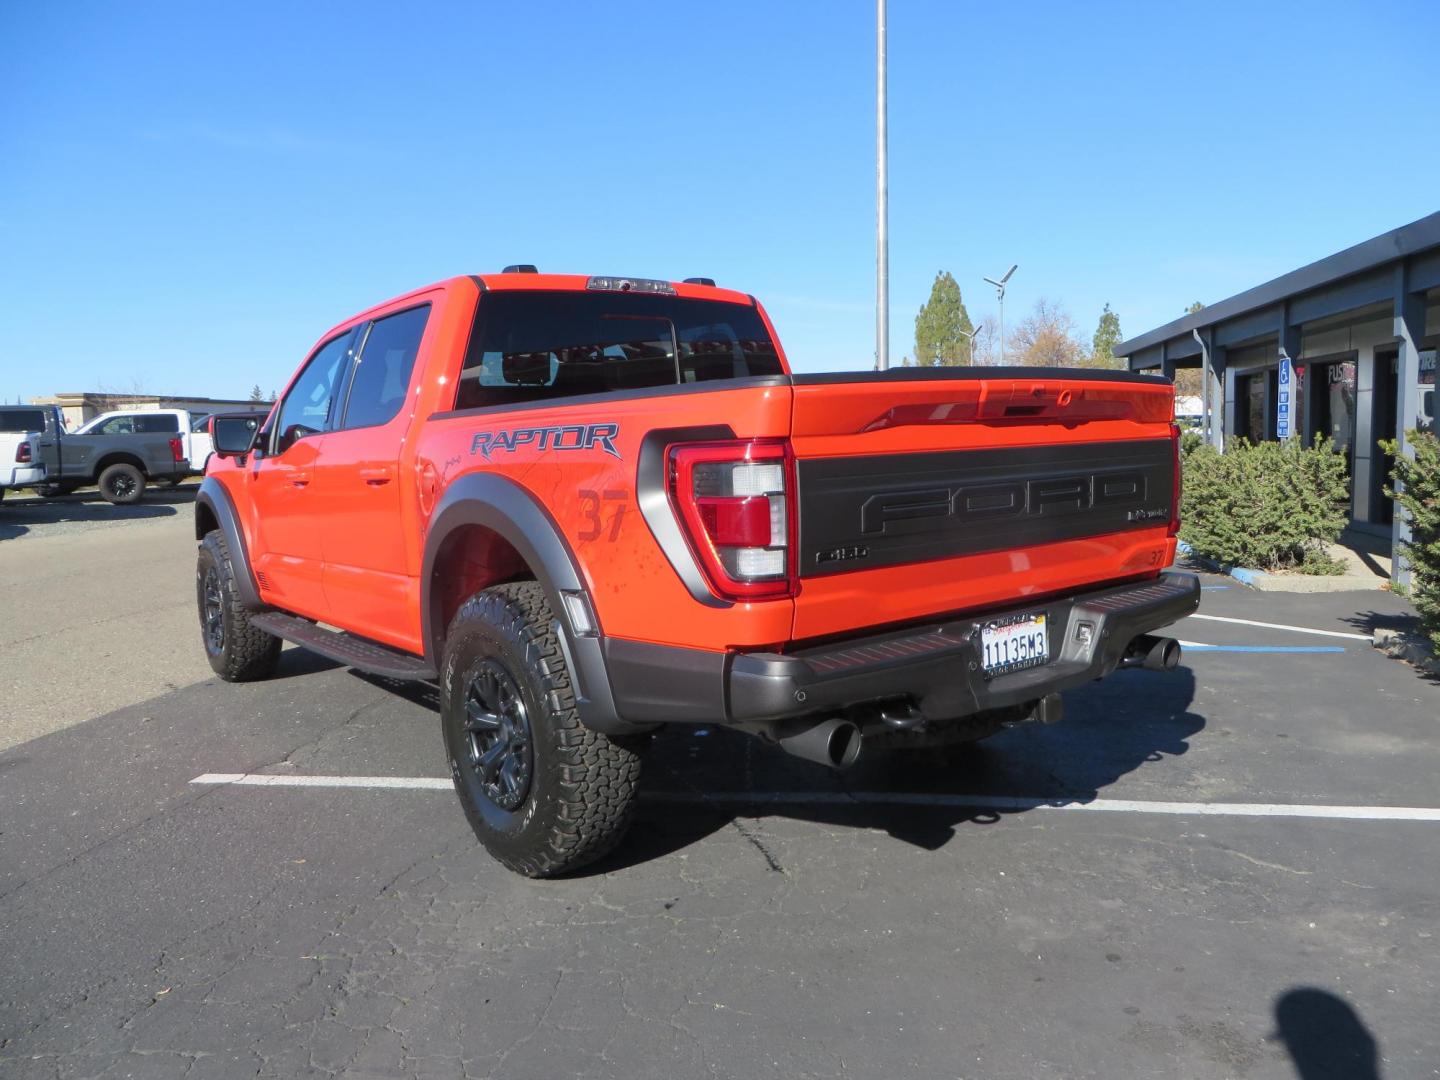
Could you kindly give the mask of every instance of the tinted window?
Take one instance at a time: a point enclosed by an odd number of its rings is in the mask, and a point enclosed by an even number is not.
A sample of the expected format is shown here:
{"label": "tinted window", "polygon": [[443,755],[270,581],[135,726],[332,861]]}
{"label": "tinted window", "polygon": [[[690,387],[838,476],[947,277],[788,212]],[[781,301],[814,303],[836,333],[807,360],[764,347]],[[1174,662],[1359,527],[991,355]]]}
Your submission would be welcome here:
{"label": "tinted window", "polygon": [[280,409],[275,446],[275,453],[282,453],[298,439],[322,432],[329,426],[339,380],[344,371],[352,333],[346,332],[322,345],[314,354],[288,392]]}
{"label": "tinted window", "polygon": [[0,432],[15,433],[37,431],[45,431],[45,414],[43,410],[37,409],[12,409],[0,409]]}
{"label": "tinted window", "polygon": [[456,408],[781,373],[779,356],[756,308],[750,305],[665,296],[603,292],[532,292],[492,292],[483,297],[457,392]]}
{"label": "tinted window", "polygon": [[404,402],[429,311],[429,304],[376,320],[366,339],[352,379],[346,407],[344,427],[353,428],[385,424],[396,416]]}
{"label": "tinted window", "polygon": [[113,417],[92,430],[96,433],[107,435],[146,433],[177,433],[180,429],[178,417],[172,414],[144,414],[136,413]]}
{"label": "tinted window", "polygon": [[146,415],[142,414],[135,418],[135,432],[140,433],[178,433],[180,429],[179,416],[172,414],[154,414]]}

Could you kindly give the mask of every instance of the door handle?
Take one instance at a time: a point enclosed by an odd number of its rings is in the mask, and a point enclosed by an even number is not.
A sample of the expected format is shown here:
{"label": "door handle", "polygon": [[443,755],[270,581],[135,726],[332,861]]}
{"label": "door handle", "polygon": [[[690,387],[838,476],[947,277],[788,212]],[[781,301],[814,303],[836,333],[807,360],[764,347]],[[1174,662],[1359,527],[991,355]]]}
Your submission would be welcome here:
{"label": "door handle", "polygon": [[393,479],[394,471],[390,466],[359,468],[359,475],[366,484],[372,486],[380,486],[388,483]]}
{"label": "door handle", "polygon": [[309,484],[311,478],[308,472],[292,472],[290,479],[290,483],[294,486],[299,487],[303,487]]}

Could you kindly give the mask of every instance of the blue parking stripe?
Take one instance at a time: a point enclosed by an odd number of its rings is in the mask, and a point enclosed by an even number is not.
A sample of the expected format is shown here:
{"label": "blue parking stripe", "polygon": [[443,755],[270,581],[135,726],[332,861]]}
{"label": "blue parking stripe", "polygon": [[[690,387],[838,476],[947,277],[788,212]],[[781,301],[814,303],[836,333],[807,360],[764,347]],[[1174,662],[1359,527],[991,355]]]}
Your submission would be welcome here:
{"label": "blue parking stripe", "polygon": [[1183,645],[1184,653],[1195,652],[1275,653],[1344,653],[1346,647],[1334,646],[1241,646],[1219,645]]}

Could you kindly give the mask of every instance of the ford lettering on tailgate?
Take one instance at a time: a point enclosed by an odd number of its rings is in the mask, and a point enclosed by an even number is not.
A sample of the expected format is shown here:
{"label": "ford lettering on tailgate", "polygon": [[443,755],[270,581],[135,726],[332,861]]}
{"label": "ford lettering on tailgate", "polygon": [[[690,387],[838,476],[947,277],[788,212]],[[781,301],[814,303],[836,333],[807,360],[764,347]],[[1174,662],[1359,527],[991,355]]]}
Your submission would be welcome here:
{"label": "ford lettering on tailgate", "polygon": [[917,562],[1151,527],[1168,519],[1173,482],[1172,443],[1167,439],[803,460],[799,461],[801,574],[812,575]]}

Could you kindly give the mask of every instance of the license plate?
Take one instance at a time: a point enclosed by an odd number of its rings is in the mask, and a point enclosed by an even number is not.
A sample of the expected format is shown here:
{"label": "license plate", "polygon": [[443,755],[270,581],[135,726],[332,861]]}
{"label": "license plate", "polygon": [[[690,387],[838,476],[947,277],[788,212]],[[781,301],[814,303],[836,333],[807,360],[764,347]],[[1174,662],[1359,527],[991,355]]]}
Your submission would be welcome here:
{"label": "license plate", "polygon": [[1014,617],[987,623],[981,629],[982,670],[986,676],[999,675],[1042,665],[1048,662],[1048,632],[1046,615],[1042,613]]}

